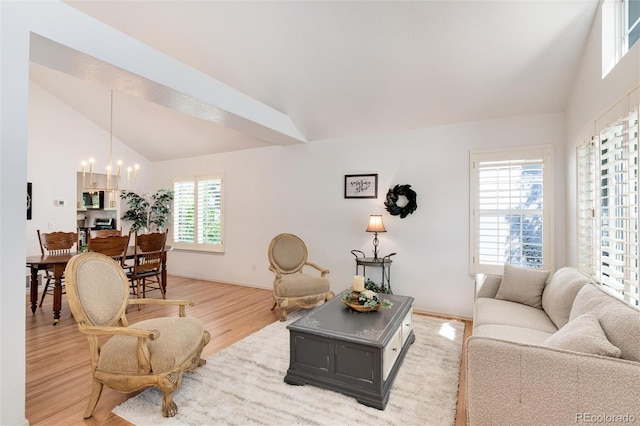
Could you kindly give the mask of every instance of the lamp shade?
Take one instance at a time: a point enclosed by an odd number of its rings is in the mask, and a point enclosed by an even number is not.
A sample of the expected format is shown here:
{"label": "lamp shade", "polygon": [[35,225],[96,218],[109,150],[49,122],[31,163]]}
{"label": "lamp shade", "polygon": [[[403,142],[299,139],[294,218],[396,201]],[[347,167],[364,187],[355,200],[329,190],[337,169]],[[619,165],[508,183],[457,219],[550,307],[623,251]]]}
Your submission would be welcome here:
{"label": "lamp shade", "polygon": [[384,226],[382,219],[382,215],[370,215],[370,218],[368,226],[366,230],[366,232],[387,232]]}

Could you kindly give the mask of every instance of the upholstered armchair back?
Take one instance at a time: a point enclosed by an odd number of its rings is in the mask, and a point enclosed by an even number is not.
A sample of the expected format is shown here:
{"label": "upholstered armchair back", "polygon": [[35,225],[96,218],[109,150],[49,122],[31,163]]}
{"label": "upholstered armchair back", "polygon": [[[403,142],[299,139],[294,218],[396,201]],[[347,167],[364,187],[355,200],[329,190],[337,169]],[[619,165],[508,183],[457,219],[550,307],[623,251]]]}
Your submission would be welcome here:
{"label": "upholstered armchair back", "polygon": [[66,291],[70,294],[69,300],[70,308],[76,320],[87,325],[104,326],[113,326],[123,317],[128,301],[129,286],[127,278],[122,266],[109,257],[99,253],[85,253],[73,263],[72,267],[76,270],[69,275],[69,284]]}
{"label": "upholstered armchair back", "polygon": [[281,234],[272,240],[268,251],[270,263],[280,272],[284,274],[292,274],[300,271],[307,261],[308,253],[305,243],[297,236],[290,234]]}

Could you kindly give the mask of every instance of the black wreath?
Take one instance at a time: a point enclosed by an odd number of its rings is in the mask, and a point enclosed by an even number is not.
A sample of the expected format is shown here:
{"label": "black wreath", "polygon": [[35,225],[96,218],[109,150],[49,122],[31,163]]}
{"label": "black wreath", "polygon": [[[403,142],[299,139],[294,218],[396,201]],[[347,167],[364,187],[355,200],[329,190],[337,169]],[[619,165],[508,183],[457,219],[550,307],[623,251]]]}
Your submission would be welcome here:
{"label": "black wreath", "polygon": [[[411,185],[395,185],[393,189],[389,189],[386,196],[386,200],[384,203],[387,211],[392,215],[399,215],[403,218],[412,213],[417,209],[417,205],[416,200],[417,196],[416,192],[411,189]],[[397,206],[397,202],[400,196],[405,196],[408,201],[406,205],[402,207]]]}

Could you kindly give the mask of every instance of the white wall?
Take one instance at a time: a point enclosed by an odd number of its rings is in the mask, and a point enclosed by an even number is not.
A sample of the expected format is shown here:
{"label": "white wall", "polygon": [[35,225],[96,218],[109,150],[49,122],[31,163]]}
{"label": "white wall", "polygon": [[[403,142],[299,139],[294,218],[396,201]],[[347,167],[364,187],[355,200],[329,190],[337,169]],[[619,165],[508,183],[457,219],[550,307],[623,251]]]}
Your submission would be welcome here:
{"label": "white wall", "polygon": [[29,33],[24,30],[22,20],[12,15],[16,4],[0,1],[0,27],[2,31],[0,39],[0,220],[0,425],[28,424],[25,418],[25,327],[21,319],[25,317],[25,284],[24,259],[25,247],[24,230],[26,223],[26,173],[28,85],[28,53]]}
{"label": "white wall", "polygon": [[[64,103],[44,89],[31,81],[29,85],[29,128],[27,180],[33,184],[33,207],[32,220],[27,221],[26,231],[27,255],[36,255],[40,253],[36,230],[43,232],[58,231],[72,232],[76,230],[77,172],[81,171],[81,162],[91,157],[96,158],[96,169],[107,165],[109,153],[109,133],[89,120],[84,116]],[[114,137],[113,142],[113,161],[120,159],[126,164],[141,164],[137,188],[143,192],[151,189],[152,175],[151,162]],[[54,206],[54,200],[65,200],[64,207]],[[123,227],[128,229],[128,224],[122,223]],[[121,224],[118,216],[118,227]]]}
{"label": "white wall", "polygon": [[[25,211],[25,189],[27,181],[27,134],[29,110],[29,50],[30,34],[35,33],[125,70],[162,83],[171,89],[189,94],[199,86],[190,79],[177,79],[178,75],[194,75],[194,70],[103,24],[59,1],[25,2],[0,1],[0,84],[0,272],[0,385],[0,425],[28,424],[25,416],[25,327],[16,326],[16,319],[24,318],[26,313],[24,255],[35,251],[31,248],[27,250],[26,240],[32,241],[37,222],[31,222],[32,229],[26,232],[27,226]],[[56,180],[56,173],[45,174],[41,169],[30,173],[29,180],[33,181],[37,199],[34,212],[40,222],[43,216],[54,215],[54,225],[67,226],[68,215],[46,206],[54,197],[40,191],[47,186],[43,179]],[[55,171],[68,170],[73,174],[80,159],[71,153],[65,153],[70,159],[60,153],[51,159],[57,162]],[[43,134],[38,139],[40,144],[54,145],[53,136]],[[66,190],[55,190],[55,197],[72,197]],[[63,177],[63,186],[73,181],[72,177]],[[206,76],[197,74],[198,83],[202,83]],[[56,129],[64,136],[68,130],[61,127]],[[215,86],[218,82],[209,82],[209,87]]]}
{"label": "white wall", "polygon": [[[154,186],[170,188],[174,177],[214,173],[224,173],[225,255],[217,255],[175,251],[169,254],[168,270],[172,274],[271,288],[273,276],[268,270],[267,248],[271,238],[284,231],[299,235],[308,245],[311,261],[329,268],[332,289],[337,292],[350,286],[355,272],[355,261],[349,250],[358,249],[371,254],[373,234],[365,233],[369,214],[382,214],[387,232],[379,236],[381,254],[396,252],[391,272],[391,283],[394,293],[413,296],[415,309],[467,318],[472,316],[473,283],[468,271],[469,150],[502,147],[548,144],[555,145],[556,165],[556,266],[564,266],[564,172],[564,118],[561,113],[458,124],[404,132],[335,139],[287,147],[272,147],[173,161],[154,163]],[[387,190],[395,184],[410,184],[417,193],[418,210],[404,219],[389,215],[383,205]],[[379,173],[378,199],[343,199],[344,174]]]}
{"label": "white wall", "polygon": [[599,8],[589,35],[581,61],[574,80],[574,84],[566,112],[567,127],[566,162],[566,189],[567,207],[566,211],[567,231],[566,235],[567,245],[566,259],[568,264],[573,266],[577,265],[576,236],[576,146],[590,138],[593,132],[595,120],[605,113],[627,95],[640,85],[640,43],[636,43],[632,48],[603,80],[601,76],[602,49],[601,44],[601,9]]}

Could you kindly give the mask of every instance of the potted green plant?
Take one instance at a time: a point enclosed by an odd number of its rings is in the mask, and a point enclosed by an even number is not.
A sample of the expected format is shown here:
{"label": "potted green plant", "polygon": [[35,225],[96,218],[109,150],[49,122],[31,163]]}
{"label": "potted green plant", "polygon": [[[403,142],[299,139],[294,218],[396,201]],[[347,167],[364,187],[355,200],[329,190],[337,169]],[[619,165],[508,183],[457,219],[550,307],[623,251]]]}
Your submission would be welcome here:
{"label": "potted green plant", "polygon": [[165,230],[165,226],[170,222],[171,208],[171,204],[174,198],[174,193],[172,190],[160,189],[154,194],[146,194],[140,195],[133,192],[125,192],[121,193],[120,198],[127,203],[128,209],[120,219],[124,221],[131,222],[130,230],[135,233],[162,232]]}

